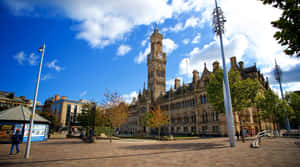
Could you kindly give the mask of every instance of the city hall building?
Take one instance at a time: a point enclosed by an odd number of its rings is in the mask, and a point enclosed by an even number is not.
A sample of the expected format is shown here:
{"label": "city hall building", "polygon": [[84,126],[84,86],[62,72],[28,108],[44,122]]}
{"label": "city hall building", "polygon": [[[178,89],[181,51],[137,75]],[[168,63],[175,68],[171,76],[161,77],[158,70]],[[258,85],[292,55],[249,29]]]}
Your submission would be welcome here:
{"label": "city hall building", "polygon": [[[210,74],[215,72],[219,67],[219,62],[212,63],[213,71],[209,71],[206,66],[206,64],[200,77],[199,72],[195,70],[193,72],[193,79],[191,83],[181,85],[179,79],[175,79],[175,86],[168,91],[166,91],[166,69],[165,69],[167,61],[165,52],[163,52],[163,35],[159,33],[158,29],[156,28],[150,38],[151,44],[151,51],[147,56],[148,75],[147,88],[144,86],[143,90],[139,92],[137,99],[134,98],[132,103],[129,107],[129,112],[130,114],[126,123],[121,126],[120,133],[126,134],[137,135],[153,134],[157,130],[145,127],[144,118],[146,112],[149,112],[154,104],[159,105],[164,110],[168,111],[170,116],[171,126],[167,125],[161,129],[163,134],[169,134],[169,130],[174,135],[195,135],[218,136],[226,136],[227,132],[225,114],[214,110],[214,109],[209,103],[207,96],[206,87],[209,80]],[[260,121],[255,107],[250,107],[241,113],[241,120],[239,120],[237,115],[234,114],[234,121],[237,131],[240,131],[239,121],[243,121],[244,129],[246,129],[249,135],[254,135],[261,129],[271,129],[273,124],[261,121]],[[239,71],[243,79],[249,78],[258,80],[262,91],[263,91],[269,88],[268,83],[260,72],[256,67],[256,65],[245,68],[242,61],[237,64],[235,57],[231,57],[231,70],[235,70]]]}

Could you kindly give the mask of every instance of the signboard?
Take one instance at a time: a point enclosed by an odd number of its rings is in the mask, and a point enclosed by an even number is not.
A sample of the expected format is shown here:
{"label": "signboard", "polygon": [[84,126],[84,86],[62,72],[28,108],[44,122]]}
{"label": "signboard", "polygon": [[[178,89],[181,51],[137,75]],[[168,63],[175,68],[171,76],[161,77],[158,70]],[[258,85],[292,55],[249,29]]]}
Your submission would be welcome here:
{"label": "signboard", "polygon": [[[48,125],[44,124],[34,124],[32,131],[31,140],[32,141],[45,141],[43,140],[47,139],[48,135]],[[26,122],[24,130],[23,142],[27,142],[28,139],[29,129],[30,124]]]}

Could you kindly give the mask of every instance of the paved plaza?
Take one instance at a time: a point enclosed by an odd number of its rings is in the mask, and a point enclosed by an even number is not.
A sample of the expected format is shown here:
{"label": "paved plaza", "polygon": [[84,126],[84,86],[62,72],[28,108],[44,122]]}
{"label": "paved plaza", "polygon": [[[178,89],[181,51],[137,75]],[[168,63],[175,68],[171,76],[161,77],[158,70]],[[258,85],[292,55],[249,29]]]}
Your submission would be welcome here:
{"label": "paved plaza", "polygon": [[213,138],[209,139],[182,140],[178,141],[158,141],[150,140],[128,139],[114,140],[112,144],[105,140],[97,140],[97,142],[92,144],[84,143],[78,139],[51,139],[43,143],[32,143],[31,159],[25,160],[24,157],[25,143],[20,146],[22,153],[10,156],[8,155],[10,144],[0,144],[0,166],[22,166],[51,167],[55,166],[62,167],[91,167],[95,166],[100,167],[153,167],[157,166],[170,167],[180,166],[185,167],[229,166],[255,166],[274,167],[278,166],[287,167],[300,166],[300,147],[299,143],[300,139],[284,138],[273,138],[263,139],[263,146],[257,149],[253,149],[249,147],[251,140],[247,140],[246,143],[238,142],[236,148],[229,148],[228,138]]}

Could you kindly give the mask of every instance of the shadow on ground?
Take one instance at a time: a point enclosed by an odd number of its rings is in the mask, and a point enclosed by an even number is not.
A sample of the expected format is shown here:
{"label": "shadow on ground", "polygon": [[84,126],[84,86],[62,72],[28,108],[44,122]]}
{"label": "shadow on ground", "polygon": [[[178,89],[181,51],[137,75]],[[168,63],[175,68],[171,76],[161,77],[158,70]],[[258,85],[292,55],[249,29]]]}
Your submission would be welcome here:
{"label": "shadow on ground", "polygon": [[185,152],[197,150],[226,148],[227,146],[221,144],[201,143],[191,143],[177,144],[173,143],[175,144],[159,144],[147,145],[133,146],[123,147],[123,149],[133,149],[137,150],[142,149],[176,149],[174,150],[148,153],[128,154],[123,155],[103,156],[90,157],[70,158],[65,158],[49,160],[30,160],[18,159],[18,161],[12,162],[0,162],[0,166],[12,166],[20,164],[27,165],[25,164],[31,165],[38,164],[40,165],[44,163],[49,163],[64,162],[71,161],[94,160],[105,159],[124,158],[135,157],[146,156],[157,155],[171,153]]}
{"label": "shadow on ground", "polygon": [[225,148],[228,147],[223,144],[209,143],[173,143],[171,144],[156,144],[138,145],[128,146],[121,148],[124,149],[141,150],[151,150],[164,149],[181,150],[198,150],[215,149]]}

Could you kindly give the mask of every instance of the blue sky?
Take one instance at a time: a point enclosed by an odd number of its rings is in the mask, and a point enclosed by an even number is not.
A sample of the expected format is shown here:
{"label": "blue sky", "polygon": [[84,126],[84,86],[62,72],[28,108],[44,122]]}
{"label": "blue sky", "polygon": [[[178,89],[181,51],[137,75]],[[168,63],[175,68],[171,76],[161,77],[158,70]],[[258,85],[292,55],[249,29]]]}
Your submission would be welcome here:
{"label": "blue sky", "polygon": [[[219,43],[212,30],[211,21],[211,15],[214,5],[214,1],[200,0],[196,1],[174,0],[129,0],[125,1],[109,0],[54,0],[50,1],[42,0],[1,0],[0,5],[0,48],[1,54],[0,58],[2,75],[0,90],[14,92],[19,96],[24,95],[28,98],[33,98],[40,56],[37,50],[45,41],[46,47],[40,85],[38,100],[42,102],[47,98],[57,94],[66,96],[71,99],[86,99],[101,102],[106,89],[119,92],[127,101],[137,94],[147,80],[147,69],[145,57],[149,51],[149,37],[153,31],[153,25],[157,23],[160,31],[164,36],[164,50],[167,54],[166,78],[168,89],[173,83],[173,79],[177,77],[188,83],[191,79],[193,70],[197,69],[201,73],[206,61],[208,69],[212,69],[212,62],[216,60],[221,61]],[[288,57],[282,52],[284,48],[277,43],[272,36],[276,30],[270,25],[271,21],[277,19],[280,15],[281,11],[252,0],[245,0],[241,2],[232,0],[219,1],[227,19],[224,43],[227,60],[232,56],[236,56],[238,61],[244,61],[246,67],[256,64],[263,74],[269,78],[272,88],[278,93],[278,87],[272,76],[272,72],[275,57],[284,72],[284,88],[289,91],[300,90],[300,59]]]}

